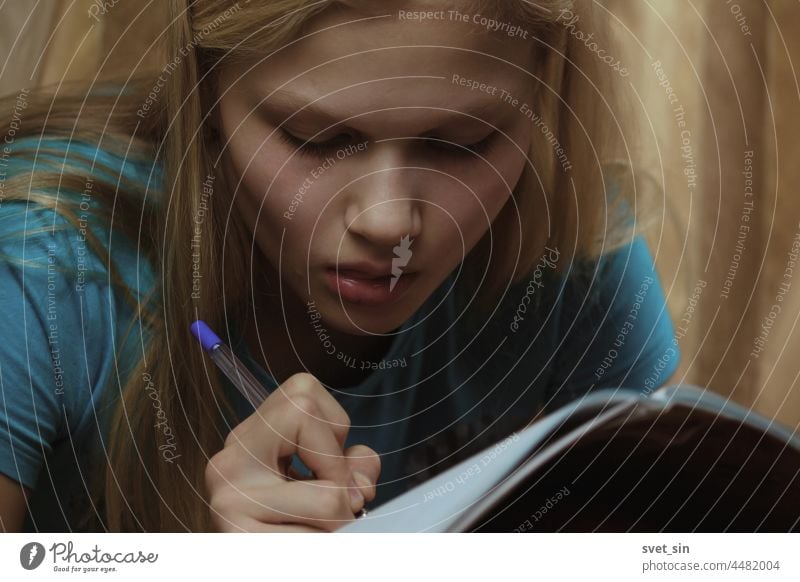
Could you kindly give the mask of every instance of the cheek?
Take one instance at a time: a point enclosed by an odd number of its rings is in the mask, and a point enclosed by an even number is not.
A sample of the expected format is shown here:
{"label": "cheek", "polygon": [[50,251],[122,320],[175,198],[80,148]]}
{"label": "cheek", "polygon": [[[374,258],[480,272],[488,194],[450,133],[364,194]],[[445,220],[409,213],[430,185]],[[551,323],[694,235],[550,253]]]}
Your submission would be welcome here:
{"label": "cheek", "polygon": [[312,198],[305,192],[304,183],[308,173],[302,165],[288,161],[281,145],[276,143],[248,144],[245,140],[230,144],[228,161],[232,164],[232,175],[242,177],[236,195],[236,207],[258,242],[279,241],[286,228],[286,242],[302,236],[304,230],[313,228],[314,212],[309,202]]}
{"label": "cheek", "polygon": [[508,144],[491,156],[491,164],[480,160],[460,175],[453,173],[463,184],[456,180],[444,178],[436,185],[430,185],[443,194],[433,197],[453,218],[444,217],[452,227],[453,220],[457,224],[466,242],[473,245],[485,233],[502,208],[507,203],[523,172],[526,162],[524,155],[512,145]]}
{"label": "cheek", "polygon": [[428,224],[426,230],[431,233],[431,226],[435,226],[434,231],[450,233],[455,226],[466,244],[476,242],[489,227],[491,222],[508,199],[509,194],[506,188],[495,179],[486,176],[475,177],[464,185],[446,179],[428,185],[438,193],[429,197],[430,202],[428,214],[436,217],[434,225]]}

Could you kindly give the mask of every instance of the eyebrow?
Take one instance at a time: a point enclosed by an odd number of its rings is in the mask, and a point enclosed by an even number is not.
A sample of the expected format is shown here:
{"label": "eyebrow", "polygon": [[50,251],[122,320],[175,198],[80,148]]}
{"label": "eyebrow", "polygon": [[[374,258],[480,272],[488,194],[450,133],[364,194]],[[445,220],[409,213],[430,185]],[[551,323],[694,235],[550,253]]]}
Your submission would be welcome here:
{"label": "eyebrow", "polygon": [[[341,124],[345,122],[343,118],[325,110],[319,101],[315,102],[297,93],[283,89],[276,89],[270,93],[269,97],[259,103],[255,109],[264,112],[271,112],[275,114],[277,125],[300,117],[313,119],[329,127]],[[503,103],[499,100],[485,100],[461,109],[456,107],[440,108],[425,106],[420,106],[411,108],[441,113],[446,119],[437,120],[436,127],[448,125],[456,122],[470,121],[481,122],[493,125],[497,123],[500,118],[505,116]],[[363,114],[355,113],[348,118],[356,119]]]}

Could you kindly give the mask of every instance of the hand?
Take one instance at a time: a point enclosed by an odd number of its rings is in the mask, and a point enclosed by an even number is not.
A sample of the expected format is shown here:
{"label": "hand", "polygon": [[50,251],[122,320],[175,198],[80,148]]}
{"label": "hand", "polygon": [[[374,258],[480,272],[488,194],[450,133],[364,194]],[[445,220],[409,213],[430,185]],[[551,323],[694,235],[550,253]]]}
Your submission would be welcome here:
{"label": "hand", "polygon": [[[224,448],[209,460],[204,474],[214,528],[218,531],[290,532],[334,531],[354,519],[354,514],[375,497],[375,487],[380,471],[380,458],[371,448],[357,444],[343,451],[344,444],[351,421],[344,409],[312,375],[301,373],[290,377],[270,395],[254,413],[234,428],[225,440]],[[295,452],[313,473],[313,478],[300,478],[289,465]]]}

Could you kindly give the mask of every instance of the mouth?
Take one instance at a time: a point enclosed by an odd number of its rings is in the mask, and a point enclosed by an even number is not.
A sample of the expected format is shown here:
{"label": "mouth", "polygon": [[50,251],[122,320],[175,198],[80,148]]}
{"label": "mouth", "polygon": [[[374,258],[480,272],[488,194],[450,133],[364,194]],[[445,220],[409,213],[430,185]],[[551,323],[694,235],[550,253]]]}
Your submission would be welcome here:
{"label": "mouth", "polygon": [[402,268],[393,268],[389,265],[362,264],[355,265],[343,265],[338,267],[328,267],[325,271],[325,282],[332,293],[340,296],[342,300],[348,303],[367,306],[377,306],[391,304],[400,299],[417,278],[417,272],[407,272]]}

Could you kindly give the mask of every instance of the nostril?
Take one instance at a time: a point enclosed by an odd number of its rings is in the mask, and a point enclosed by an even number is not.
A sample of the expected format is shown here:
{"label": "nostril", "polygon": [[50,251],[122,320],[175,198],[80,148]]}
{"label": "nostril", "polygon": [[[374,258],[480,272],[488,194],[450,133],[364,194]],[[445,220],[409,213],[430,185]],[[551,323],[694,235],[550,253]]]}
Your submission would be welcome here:
{"label": "nostril", "polygon": [[378,202],[358,211],[350,211],[345,215],[349,220],[345,226],[347,231],[364,239],[373,245],[391,247],[396,246],[403,237],[417,238],[421,229],[421,217],[412,200],[405,199]]}

